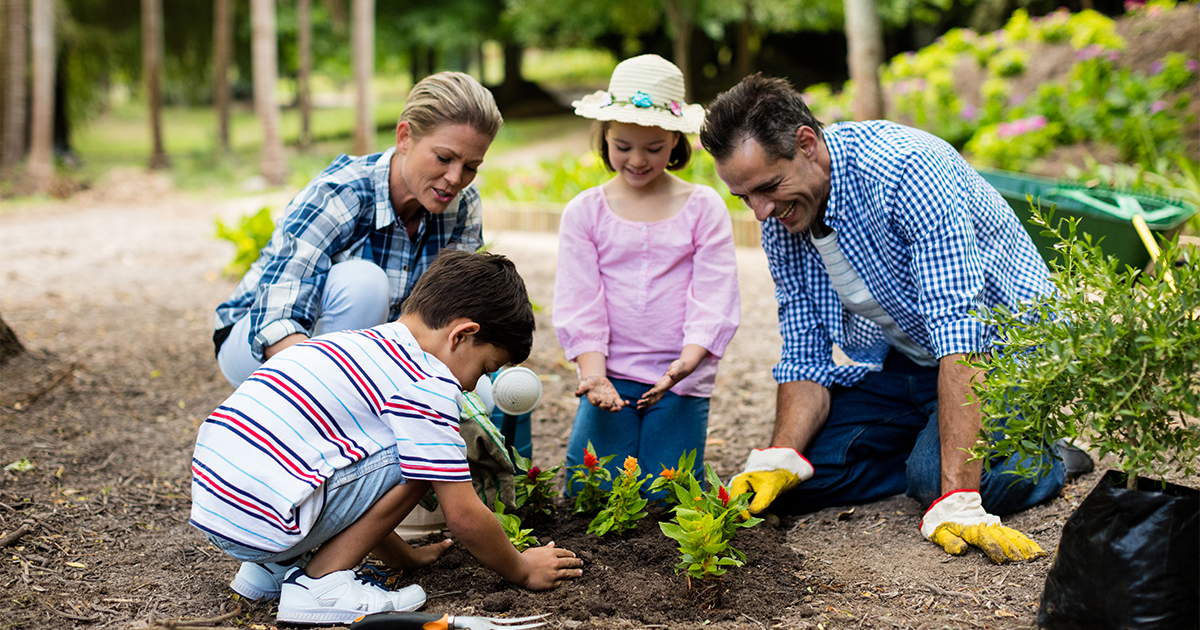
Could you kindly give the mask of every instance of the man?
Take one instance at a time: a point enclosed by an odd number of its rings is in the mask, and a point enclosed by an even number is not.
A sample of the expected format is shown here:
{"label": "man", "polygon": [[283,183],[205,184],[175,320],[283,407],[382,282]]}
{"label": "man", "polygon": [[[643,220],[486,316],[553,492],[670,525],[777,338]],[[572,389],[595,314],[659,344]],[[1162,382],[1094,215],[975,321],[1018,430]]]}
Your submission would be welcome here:
{"label": "man", "polygon": [[[751,512],[805,513],[831,506],[866,502],[904,492],[928,508],[919,529],[950,553],[965,553],[968,543],[980,547],[996,562],[1030,559],[1046,554],[1022,533],[999,526],[998,514],[1020,511],[1059,494],[1066,475],[1062,460],[1047,456],[1037,479],[1020,479],[1004,474],[1018,463],[993,457],[989,472],[966,452],[979,438],[981,422],[979,407],[967,403],[972,381],[983,376],[963,360],[990,351],[997,334],[970,314],[1000,305],[1012,308],[1049,291],[1048,270],[1010,207],[947,143],[921,131],[884,121],[837,124],[824,129],[788,82],[753,74],[711,104],[700,140],[716,160],[718,175],[763,223],[762,239],[776,287],[784,349],[773,374],[779,383],[772,447],[753,450],[744,471],[733,480],[734,492],[755,491]],[[831,352],[835,344],[853,361],[836,365]]]}

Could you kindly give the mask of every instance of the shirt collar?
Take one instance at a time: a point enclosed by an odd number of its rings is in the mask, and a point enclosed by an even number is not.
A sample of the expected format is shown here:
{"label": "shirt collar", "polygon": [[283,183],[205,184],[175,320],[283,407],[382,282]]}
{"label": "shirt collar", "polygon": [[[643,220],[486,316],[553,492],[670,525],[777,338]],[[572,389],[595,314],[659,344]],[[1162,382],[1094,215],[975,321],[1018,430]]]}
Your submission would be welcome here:
{"label": "shirt collar", "polygon": [[381,154],[371,171],[370,178],[374,192],[375,206],[375,229],[380,230],[396,222],[396,215],[391,202],[389,180],[391,159],[395,151],[395,145]]}
{"label": "shirt collar", "polygon": [[847,149],[845,140],[839,132],[840,125],[833,125],[824,129],[822,133],[830,159],[830,191],[824,218],[826,225],[836,230],[841,227],[843,218],[839,202],[842,198],[842,190],[845,188]]}

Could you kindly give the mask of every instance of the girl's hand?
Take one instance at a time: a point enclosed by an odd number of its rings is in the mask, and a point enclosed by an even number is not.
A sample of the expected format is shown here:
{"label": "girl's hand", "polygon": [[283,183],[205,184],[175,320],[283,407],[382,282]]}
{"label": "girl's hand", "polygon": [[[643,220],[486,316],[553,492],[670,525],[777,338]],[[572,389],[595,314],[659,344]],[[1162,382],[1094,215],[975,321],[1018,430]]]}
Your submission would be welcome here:
{"label": "girl's hand", "polygon": [[706,349],[698,345],[688,344],[684,348],[679,359],[672,362],[664,376],[648,391],[642,397],[637,403],[637,410],[644,410],[656,404],[668,390],[676,384],[689,376],[699,365],[701,361],[709,353]]}
{"label": "girl's hand", "polygon": [[594,406],[602,410],[613,412],[620,411],[625,405],[633,403],[621,399],[608,377],[599,375],[583,377],[575,393],[577,397],[587,396],[588,401]]}

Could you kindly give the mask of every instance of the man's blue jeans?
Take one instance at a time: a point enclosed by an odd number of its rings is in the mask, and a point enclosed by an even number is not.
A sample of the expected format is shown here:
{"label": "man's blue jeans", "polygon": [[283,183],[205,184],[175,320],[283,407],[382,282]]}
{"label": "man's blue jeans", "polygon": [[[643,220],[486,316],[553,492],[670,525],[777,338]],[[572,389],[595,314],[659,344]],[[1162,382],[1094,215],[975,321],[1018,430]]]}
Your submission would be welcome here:
{"label": "man's blue jeans", "polygon": [[[895,350],[888,355],[882,371],[870,373],[852,387],[833,386],[828,420],[804,454],[814,468],[814,476],[780,497],[771,505],[772,512],[790,514],[806,513],[833,506],[865,503],[905,492],[926,508],[943,494],[959,488],[940,488],[940,445],[937,411],[938,367],[920,367]],[[1006,514],[1021,511],[1054,497],[1061,491],[1066,475],[1061,461],[1050,456],[1051,444],[1046,444],[1040,474],[1034,478],[1022,478],[1005,472],[1013,470],[1020,459],[992,457],[990,469],[984,471],[980,490],[984,508],[991,514]]]}

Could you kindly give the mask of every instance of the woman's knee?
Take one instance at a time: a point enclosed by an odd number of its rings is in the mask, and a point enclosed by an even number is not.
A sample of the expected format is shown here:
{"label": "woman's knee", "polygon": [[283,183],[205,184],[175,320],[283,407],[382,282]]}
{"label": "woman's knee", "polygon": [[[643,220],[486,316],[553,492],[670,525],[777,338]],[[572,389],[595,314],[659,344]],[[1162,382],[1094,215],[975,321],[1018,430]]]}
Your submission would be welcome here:
{"label": "woman's knee", "polygon": [[350,260],[333,265],[327,277],[322,297],[321,314],[318,324],[318,334],[343,330],[371,327],[385,322],[390,306],[389,280],[385,271],[370,261],[362,260]]}

